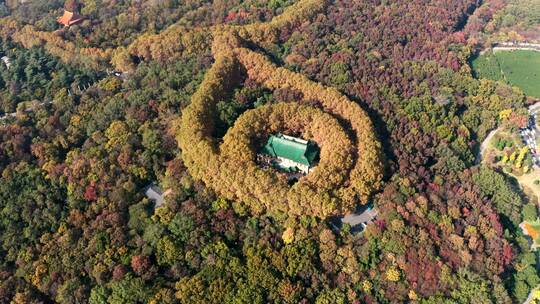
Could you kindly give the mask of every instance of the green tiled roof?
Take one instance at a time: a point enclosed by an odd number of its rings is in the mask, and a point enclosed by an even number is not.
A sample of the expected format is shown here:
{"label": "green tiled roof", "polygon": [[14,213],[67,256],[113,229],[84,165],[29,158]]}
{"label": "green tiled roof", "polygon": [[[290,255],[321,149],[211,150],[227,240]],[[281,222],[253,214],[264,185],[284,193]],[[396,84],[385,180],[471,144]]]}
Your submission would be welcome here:
{"label": "green tiled roof", "polygon": [[301,140],[295,140],[287,138],[280,134],[270,136],[266,145],[263,148],[261,152],[273,157],[281,157],[304,165],[311,166],[318,154],[318,149],[315,143],[310,141],[305,143]]}

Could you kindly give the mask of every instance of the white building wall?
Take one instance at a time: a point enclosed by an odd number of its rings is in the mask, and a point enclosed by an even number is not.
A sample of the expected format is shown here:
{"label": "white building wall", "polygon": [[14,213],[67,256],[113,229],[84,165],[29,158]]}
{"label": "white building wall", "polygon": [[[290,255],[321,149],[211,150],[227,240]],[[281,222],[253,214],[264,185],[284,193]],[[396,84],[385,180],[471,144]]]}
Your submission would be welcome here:
{"label": "white building wall", "polygon": [[0,59],[3,61],[7,68],[9,68],[11,64],[9,57],[5,56],[4,56]]}
{"label": "white building wall", "polygon": [[308,174],[310,169],[309,166],[295,162],[291,160],[280,157],[278,157],[281,166],[286,167],[296,167],[305,174]]}

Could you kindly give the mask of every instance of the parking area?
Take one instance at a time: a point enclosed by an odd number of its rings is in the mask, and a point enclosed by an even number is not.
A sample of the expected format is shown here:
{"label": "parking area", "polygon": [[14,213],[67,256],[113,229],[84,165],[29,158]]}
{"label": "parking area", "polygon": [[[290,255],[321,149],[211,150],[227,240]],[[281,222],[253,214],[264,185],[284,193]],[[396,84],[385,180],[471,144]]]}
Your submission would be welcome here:
{"label": "parking area", "polygon": [[532,156],[533,162],[533,167],[540,167],[540,155],[538,149],[537,143],[540,132],[537,126],[537,116],[538,110],[534,109],[534,110],[530,112],[529,120],[526,128],[520,128],[519,133],[522,141],[529,149]]}

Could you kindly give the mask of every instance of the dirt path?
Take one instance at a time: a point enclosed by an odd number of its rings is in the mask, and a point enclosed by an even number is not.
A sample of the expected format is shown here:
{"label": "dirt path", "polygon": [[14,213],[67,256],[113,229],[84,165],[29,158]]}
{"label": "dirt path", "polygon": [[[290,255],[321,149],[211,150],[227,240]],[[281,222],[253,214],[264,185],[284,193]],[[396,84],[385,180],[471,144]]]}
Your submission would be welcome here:
{"label": "dirt path", "polygon": [[482,160],[482,156],[485,154],[485,150],[488,148],[490,142],[493,137],[499,130],[499,128],[492,130],[488,133],[488,135],[487,136],[481,144],[481,145],[475,159],[475,164],[480,164]]}

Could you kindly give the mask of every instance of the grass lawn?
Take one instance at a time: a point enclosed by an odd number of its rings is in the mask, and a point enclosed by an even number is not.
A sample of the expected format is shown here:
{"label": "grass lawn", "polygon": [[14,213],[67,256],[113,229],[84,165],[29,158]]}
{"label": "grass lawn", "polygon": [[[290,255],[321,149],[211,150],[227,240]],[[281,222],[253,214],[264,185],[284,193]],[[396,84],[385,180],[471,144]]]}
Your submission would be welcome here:
{"label": "grass lawn", "polygon": [[494,80],[503,80],[512,85],[521,88],[528,96],[540,97],[540,52],[525,50],[514,50],[512,51],[499,51],[495,53],[487,52],[472,60],[471,65],[475,75],[479,78],[486,78]]}

